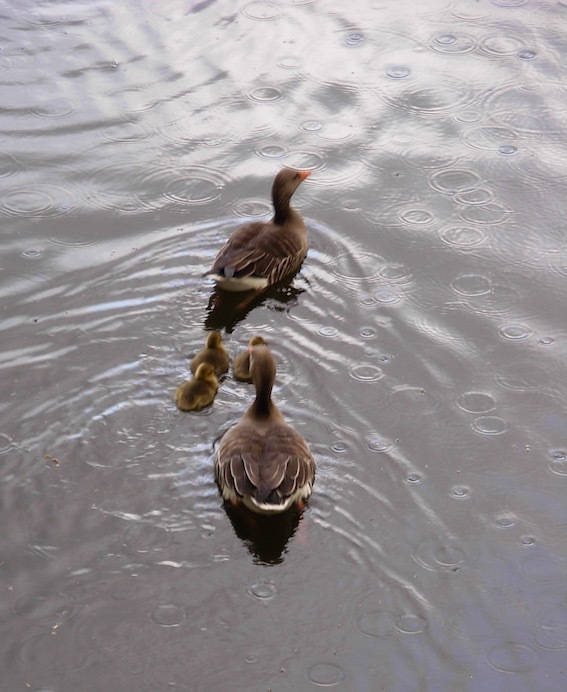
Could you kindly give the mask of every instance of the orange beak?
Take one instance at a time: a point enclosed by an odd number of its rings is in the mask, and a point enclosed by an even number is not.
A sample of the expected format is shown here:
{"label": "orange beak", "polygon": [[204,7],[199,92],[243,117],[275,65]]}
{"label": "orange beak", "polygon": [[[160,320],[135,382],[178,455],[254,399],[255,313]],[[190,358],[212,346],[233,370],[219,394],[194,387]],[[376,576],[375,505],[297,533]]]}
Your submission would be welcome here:
{"label": "orange beak", "polygon": [[304,171],[300,171],[299,174],[302,181],[303,181],[308,177],[310,176],[312,171],[306,170]]}

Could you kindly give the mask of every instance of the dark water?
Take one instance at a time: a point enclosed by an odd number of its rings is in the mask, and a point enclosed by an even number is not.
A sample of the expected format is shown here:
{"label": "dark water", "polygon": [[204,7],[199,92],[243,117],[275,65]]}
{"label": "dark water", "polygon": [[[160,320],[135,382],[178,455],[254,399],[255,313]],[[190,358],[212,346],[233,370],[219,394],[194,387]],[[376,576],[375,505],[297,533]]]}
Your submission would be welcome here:
{"label": "dark water", "polygon": [[[405,2],[263,1],[253,2],[14,2],[0,2],[0,184],[2,313],[0,463],[1,502],[0,565],[2,690],[267,690],[293,692],[325,687],[351,691],[553,691],[567,687],[567,456],[566,277],[567,2],[524,0]],[[280,363],[274,398],[311,446],[319,465],[314,495],[304,514],[273,526],[254,526],[224,511],[212,476],[212,444],[250,402],[251,389],[227,377],[212,408],[196,415],[178,413],[171,394],[187,373],[189,358],[213,323],[222,327],[233,355],[257,332],[267,337]],[[212,287],[201,277],[229,232],[245,219],[265,217],[271,179],[283,164],[314,170],[294,199],[308,223],[311,248],[300,274],[239,319],[207,312]]]}

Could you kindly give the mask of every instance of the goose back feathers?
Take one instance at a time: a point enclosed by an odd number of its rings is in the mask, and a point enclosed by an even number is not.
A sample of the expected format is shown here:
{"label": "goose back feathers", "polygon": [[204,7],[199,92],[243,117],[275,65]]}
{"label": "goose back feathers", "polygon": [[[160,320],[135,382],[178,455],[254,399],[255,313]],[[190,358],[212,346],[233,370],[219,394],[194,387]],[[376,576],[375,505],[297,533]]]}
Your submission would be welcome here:
{"label": "goose back feathers", "polygon": [[275,361],[267,345],[251,347],[250,370],[257,396],[240,421],[226,432],[221,441],[215,457],[215,476],[224,499],[235,504],[242,502],[251,510],[258,513],[271,514],[284,511],[295,503],[300,504],[310,496],[315,474],[315,462],[303,437],[287,424],[278,408],[270,398],[276,372]]}
{"label": "goose back feathers", "polygon": [[262,290],[271,285],[278,282],[299,269],[308,249],[306,226],[300,214],[290,206],[290,200],[297,187],[308,177],[309,172],[285,168],[278,173],[272,186],[272,200],[274,208],[274,217],[268,222],[254,222],[245,225],[236,230],[218,254],[211,269],[206,275],[215,280],[220,288],[230,291]]}

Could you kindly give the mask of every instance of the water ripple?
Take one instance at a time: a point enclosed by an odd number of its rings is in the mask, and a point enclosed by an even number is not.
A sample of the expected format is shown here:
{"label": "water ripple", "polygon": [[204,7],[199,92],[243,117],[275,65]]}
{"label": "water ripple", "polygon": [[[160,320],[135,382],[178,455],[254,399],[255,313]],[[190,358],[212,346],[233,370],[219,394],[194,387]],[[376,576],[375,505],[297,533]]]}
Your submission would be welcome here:
{"label": "water ripple", "polygon": [[352,138],[354,134],[354,129],[351,123],[331,122],[327,122],[318,131],[318,135],[321,139],[329,141],[343,141]]}
{"label": "water ripple", "polygon": [[242,14],[251,19],[261,21],[269,21],[277,19],[281,16],[281,9],[275,2],[261,1],[252,2],[244,6],[241,10]]}
{"label": "water ripple", "polygon": [[358,629],[365,635],[372,638],[386,639],[396,634],[396,617],[394,613],[382,610],[368,610],[361,615],[357,622]]}
{"label": "water ripple", "polygon": [[33,186],[22,186],[7,192],[3,195],[0,204],[0,213],[15,218],[22,218],[36,220],[42,219],[57,218],[74,212],[77,206],[77,201],[74,194],[70,190],[50,184],[37,184]]}
{"label": "water ripple", "polygon": [[528,339],[532,336],[532,331],[528,326],[516,323],[501,325],[498,329],[498,333],[501,338],[507,341],[524,341]]}
{"label": "water ripple", "polygon": [[16,158],[9,154],[5,153],[0,153],[0,179],[8,178],[19,173],[23,171],[24,167],[18,162]]}
{"label": "water ripple", "polygon": [[441,32],[433,37],[429,43],[429,47],[436,52],[446,54],[460,54],[472,52],[476,47],[476,41],[474,37],[464,34],[448,32]]}
{"label": "water ripple", "polygon": [[[96,173],[100,186],[89,194],[89,203],[108,210],[130,213],[140,213],[142,209],[161,210],[185,214],[192,207],[218,202],[230,181],[228,175],[208,166],[175,167],[165,166],[160,162],[155,165],[141,168],[135,161],[124,160],[105,166],[104,170]],[[128,182],[127,188],[123,184],[127,176]],[[227,198],[226,205],[231,202]]]}
{"label": "water ripple", "polygon": [[485,413],[494,409],[496,405],[495,398],[489,393],[474,391],[468,391],[459,396],[456,401],[457,406],[464,411],[470,413]]}
{"label": "water ripple", "polygon": [[207,121],[196,123],[193,121],[192,127],[188,127],[187,119],[184,117],[179,119],[171,120],[161,126],[158,133],[174,145],[174,150],[180,149],[185,151],[187,147],[193,147],[201,145],[208,147],[218,147],[222,145],[229,145],[232,141],[234,137],[234,132],[230,130],[216,130],[209,125]]}
{"label": "water ripple", "polygon": [[247,93],[248,98],[253,101],[261,103],[271,103],[279,101],[284,98],[284,95],[280,89],[276,87],[268,85],[255,87]]}
{"label": "water ripple", "polygon": [[529,3],[532,0],[490,0],[494,5],[505,8],[515,8],[523,6]]}
{"label": "water ripple", "polygon": [[437,538],[429,538],[419,544],[412,554],[413,559],[421,566],[430,571],[438,571],[457,572],[461,570],[469,558],[463,542],[456,538],[452,537],[441,537]]}
{"label": "water ripple", "polygon": [[362,45],[365,39],[364,33],[360,31],[349,31],[346,35],[344,39],[344,44],[350,47],[356,47]]}
{"label": "water ripple", "polygon": [[278,60],[277,65],[285,69],[294,70],[298,69],[303,65],[303,61],[299,56],[289,55],[285,55]]}
{"label": "water ripple", "polygon": [[407,65],[391,65],[387,66],[385,71],[387,76],[395,80],[400,80],[405,79],[411,75],[411,70]]}
{"label": "water ripple", "polygon": [[401,632],[407,634],[416,634],[424,632],[428,627],[428,621],[424,616],[413,613],[404,613],[396,620],[396,628]]}
{"label": "water ripple", "polygon": [[[71,674],[84,669],[91,662],[91,651],[89,646],[77,646],[75,627],[68,625],[55,630],[57,636],[47,637],[44,631],[39,632],[34,628],[30,629],[22,636],[13,642],[10,651],[16,666],[22,670],[23,675],[28,674],[30,670],[40,671],[43,676],[51,677]],[[53,621],[54,626],[58,623]]]}
{"label": "water ripple", "polygon": [[151,617],[152,621],[162,627],[170,628],[171,627],[178,627],[184,623],[187,619],[187,615],[186,608],[182,605],[171,603],[164,603],[156,606],[151,613]]}
{"label": "water ripple", "polygon": [[20,595],[15,601],[12,609],[18,616],[37,624],[50,627],[53,630],[72,619],[77,618],[80,612],[80,608],[75,604],[62,600],[58,597],[48,593],[36,593]]}
{"label": "water ripple", "polygon": [[448,245],[457,249],[466,251],[470,249],[475,248],[483,244],[486,240],[486,233],[484,229],[473,226],[448,226],[439,230],[439,236],[442,241]]}
{"label": "water ripple", "polygon": [[273,213],[271,204],[264,200],[251,198],[249,199],[244,199],[237,202],[233,209],[235,215],[245,218],[268,216]]}
{"label": "water ripple", "polygon": [[383,265],[379,270],[379,276],[389,284],[402,285],[406,286],[414,283],[413,274],[410,268],[399,262],[391,262]]}
{"label": "water ripple", "polygon": [[434,189],[448,195],[452,195],[475,189],[480,184],[480,176],[472,170],[461,168],[450,168],[437,171],[430,176],[430,186]]}
{"label": "water ripple", "polygon": [[129,87],[112,94],[113,100],[122,105],[120,110],[124,113],[129,113],[134,114],[145,113],[151,110],[157,106],[159,102],[153,97],[147,88],[141,87]]}
{"label": "water ripple", "polygon": [[401,221],[414,226],[423,226],[431,224],[435,218],[432,212],[426,209],[410,207],[399,211],[399,219]]}
{"label": "water ripple", "polygon": [[514,35],[502,34],[490,34],[482,38],[479,42],[480,51],[491,57],[500,58],[504,56],[515,56],[522,46],[521,39]]}
{"label": "water ripple", "polygon": [[476,149],[488,151],[497,151],[509,155],[517,153],[517,146],[520,139],[518,133],[514,130],[506,127],[492,126],[478,126],[468,129],[464,134],[464,139],[469,146]]}
{"label": "water ripple", "polygon": [[267,581],[261,581],[253,584],[248,588],[247,593],[254,599],[262,603],[266,603],[274,599],[278,594],[278,588],[274,583]]}
{"label": "water ripple", "polygon": [[494,197],[494,193],[489,189],[477,187],[473,190],[468,190],[458,193],[453,197],[458,204],[467,205],[486,205],[493,201]]}
{"label": "water ripple", "polygon": [[453,486],[451,489],[451,496],[460,499],[467,499],[470,497],[471,491],[467,486]]}
{"label": "water ripple", "polygon": [[533,391],[544,390],[549,386],[550,380],[550,374],[547,369],[528,359],[525,361],[515,361],[507,366],[505,372],[495,375],[495,382],[504,389],[516,392],[529,392]]}
{"label": "water ripple", "polygon": [[43,118],[63,118],[70,115],[76,111],[76,107],[72,102],[67,99],[61,98],[54,98],[43,102],[42,102],[32,108],[31,113],[36,116]]}
{"label": "water ripple", "polygon": [[550,460],[548,463],[548,467],[552,473],[561,476],[567,476],[567,451],[564,449],[554,449],[549,452]]}
{"label": "water ripple", "polygon": [[106,126],[102,132],[102,138],[107,142],[114,144],[127,144],[139,142],[147,139],[154,135],[157,128],[152,127],[146,120],[128,119],[124,118]]}
{"label": "water ripple", "polygon": [[508,425],[505,420],[497,416],[480,416],[475,418],[471,425],[472,429],[480,434],[489,436],[500,435],[506,433],[508,429]]}
{"label": "water ripple", "polygon": [[171,178],[164,187],[164,196],[171,204],[168,209],[185,213],[187,206],[192,206],[208,204],[219,198],[227,179],[225,174],[203,167],[172,171],[166,173]]}
{"label": "water ripple", "polygon": [[[487,652],[486,657],[487,661],[491,667],[501,672],[508,673],[524,673],[529,671],[536,667],[538,659],[537,653],[530,647],[526,645],[514,642],[504,642],[493,647]],[[519,0],[515,0],[520,4],[524,4]]]}
{"label": "water ripple", "polygon": [[452,280],[450,284],[451,287],[457,294],[465,296],[478,296],[490,294],[492,290],[492,282],[489,278],[479,274],[460,274]]}
{"label": "water ripple", "polygon": [[486,202],[481,205],[472,205],[466,206],[463,210],[459,212],[459,217],[464,221],[470,224],[490,225],[498,225],[508,220],[510,214],[510,210],[501,204],[493,202]]}
{"label": "water ripple", "polygon": [[331,165],[328,161],[328,156],[307,149],[290,150],[284,165],[299,169],[308,169],[314,172],[309,184],[319,187],[328,187],[336,189],[356,189],[359,182],[365,179],[367,172],[361,161],[341,166],[335,164]]}
{"label": "water ripple", "polygon": [[546,135],[548,138],[551,133],[561,133],[565,131],[566,117],[564,110],[555,104],[561,103],[560,97],[555,101],[553,97],[554,87],[544,103],[541,96],[537,91],[511,86],[502,89],[496,90],[487,97],[485,106],[492,113],[494,121],[500,123],[512,131],[517,132]]}
{"label": "water ripple", "polygon": [[[57,230],[57,234],[51,232],[44,237],[48,243],[55,246],[77,248],[92,246],[101,243],[103,239],[99,236],[95,235],[87,236],[80,234],[75,225],[61,224]],[[27,256],[30,256],[28,252]]]}
{"label": "water ripple", "polygon": [[567,613],[564,608],[560,609],[555,608],[547,613],[538,626],[535,639],[539,647],[547,651],[552,651],[563,652],[567,647]]}
{"label": "water ripple", "polygon": [[[400,151],[400,155],[407,164],[420,171],[432,169],[446,169],[451,166],[456,166],[457,158],[452,152],[447,152],[442,145],[442,141],[433,141],[429,143],[422,143],[413,140],[407,146],[403,146]],[[380,157],[383,166],[383,153]]]}
{"label": "water ripple", "polygon": [[431,415],[439,406],[441,402],[435,394],[430,393],[422,387],[403,384],[392,387],[390,397],[390,405],[402,416]]}
{"label": "water ripple", "polygon": [[367,252],[358,253],[357,256],[343,252],[341,255],[332,259],[332,272],[342,285],[358,292],[363,286],[367,291],[369,286],[380,281],[379,269],[384,262],[383,258],[377,255]]}
{"label": "water ripple", "polygon": [[282,159],[288,155],[288,149],[284,146],[276,144],[270,143],[262,146],[256,150],[256,154],[260,157],[268,159]]}
{"label": "water ripple", "polygon": [[340,684],[343,681],[345,674],[341,667],[333,663],[322,662],[314,665],[309,669],[307,677],[314,685],[324,687],[333,687]]}
{"label": "water ripple", "polygon": [[450,114],[474,102],[476,97],[473,89],[459,80],[448,77],[442,83],[438,82],[429,86],[423,86],[423,78],[418,85],[407,83],[403,80],[393,80],[393,84],[400,85],[399,89],[395,95],[384,92],[381,96],[390,108],[420,115],[437,114]]}
{"label": "water ripple", "polygon": [[379,367],[369,363],[359,363],[355,365],[352,365],[349,370],[351,377],[356,380],[363,382],[375,382],[383,378],[384,374],[383,370]]}
{"label": "water ripple", "polygon": [[310,119],[302,123],[300,129],[308,133],[321,131],[323,124],[318,120],[314,119]]}
{"label": "water ripple", "polygon": [[161,526],[156,526],[148,523],[128,521],[121,539],[123,544],[129,553],[133,554],[140,553],[152,553],[164,550],[171,544],[172,540],[171,533]]}

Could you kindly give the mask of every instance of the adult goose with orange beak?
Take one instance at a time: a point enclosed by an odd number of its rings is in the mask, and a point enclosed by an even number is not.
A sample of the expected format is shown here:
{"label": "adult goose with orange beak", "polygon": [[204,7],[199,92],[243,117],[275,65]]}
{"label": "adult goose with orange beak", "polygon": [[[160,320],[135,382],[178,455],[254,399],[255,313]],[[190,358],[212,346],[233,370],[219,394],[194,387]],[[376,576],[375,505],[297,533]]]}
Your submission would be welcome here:
{"label": "adult goose with orange beak", "polygon": [[310,171],[300,171],[284,167],[276,176],[272,188],[272,200],[275,214],[269,222],[252,222],[237,229],[219,252],[210,271],[205,275],[216,281],[218,288],[231,292],[241,292],[253,290],[259,293],[297,271],[306,255],[308,247],[306,227],[302,217],[290,204],[291,197],[303,181],[310,175]]}

